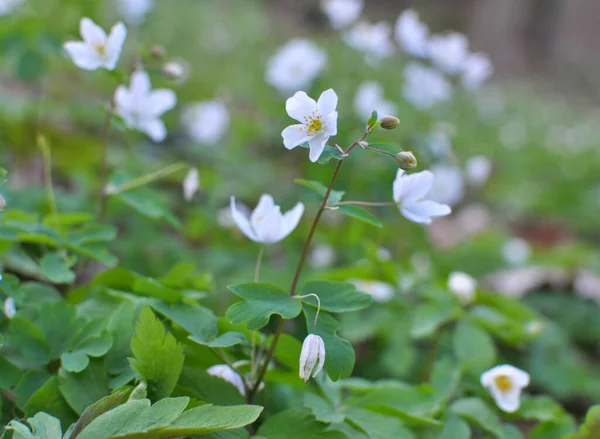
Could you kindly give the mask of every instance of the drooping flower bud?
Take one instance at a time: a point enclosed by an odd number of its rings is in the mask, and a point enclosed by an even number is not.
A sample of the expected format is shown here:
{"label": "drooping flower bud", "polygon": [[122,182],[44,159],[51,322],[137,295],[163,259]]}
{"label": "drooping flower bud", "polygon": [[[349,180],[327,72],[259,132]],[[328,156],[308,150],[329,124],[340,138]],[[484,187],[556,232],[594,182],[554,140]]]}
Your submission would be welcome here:
{"label": "drooping flower bud", "polygon": [[400,123],[400,119],[394,116],[386,116],[381,119],[381,124],[380,124],[382,128],[388,130],[392,130],[398,127]]}
{"label": "drooping flower bud", "polygon": [[413,153],[409,151],[403,151],[398,153],[394,156],[394,160],[400,169],[407,171],[413,169],[417,167],[417,160]]}
{"label": "drooping flower bud", "polygon": [[242,396],[245,396],[245,387],[243,378],[231,367],[228,365],[214,365],[207,369],[208,374],[217,377],[230,383],[239,391]]}
{"label": "drooping flower bud", "polygon": [[171,60],[165,63],[162,68],[162,72],[165,77],[179,83],[185,82],[189,75],[189,66],[187,62],[183,60]]}
{"label": "drooping flower bud", "polygon": [[309,334],[304,340],[300,357],[300,377],[306,381],[312,376],[314,379],[323,368],[325,361],[325,348],[323,340],[319,335]]}
{"label": "drooping flower bud", "polygon": [[186,201],[191,201],[198,190],[200,186],[200,180],[199,173],[197,168],[191,168],[185,178],[183,182],[183,187],[184,197]]}
{"label": "drooping flower bud", "polygon": [[8,319],[12,319],[16,315],[17,311],[14,299],[11,297],[7,297],[9,298],[6,298],[3,304],[3,310],[4,314]]}
{"label": "drooping flower bud", "polygon": [[153,58],[158,59],[163,59],[166,55],[166,50],[163,46],[159,45],[153,45],[150,50],[150,54]]}

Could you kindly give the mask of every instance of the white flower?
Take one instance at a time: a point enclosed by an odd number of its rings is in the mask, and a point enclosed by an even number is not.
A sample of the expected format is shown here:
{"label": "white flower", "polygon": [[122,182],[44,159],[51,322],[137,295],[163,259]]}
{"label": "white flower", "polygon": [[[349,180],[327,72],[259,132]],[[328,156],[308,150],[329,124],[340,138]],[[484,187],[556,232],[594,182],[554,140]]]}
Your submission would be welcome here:
{"label": "white flower", "polygon": [[192,200],[195,194],[198,190],[200,186],[199,172],[197,168],[191,168],[185,178],[183,182],[183,186],[184,198],[188,201]]}
{"label": "white flower", "polygon": [[[236,224],[233,218],[232,210],[230,206],[222,208],[218,211],[217,216],[217,222],[222,228],[232,229],[236,227]],[[245,216],[249,216],[250,210],[246,208],[246,206],[239,205],[237,210],[241,210]]]}
{"label": "white flower", "polygon": [[25,0],[0,0],[0,17],[8,15],[13,12],[16,8],[25,3]]}
{"label": "white flower", "polygon": [[346,32],[343,37],[344,42],[356,50],[364,53],[366,62],[372,65],[376,64],[383,59],[388,58],[394,53],[394,47],[390,37],[391,35],[391,28],[388,23],[382,22],[372,24],[365,22],[359,22]]}
{"label": "white flower", "polygon": [[418,14],[413,9],[408,9],[401,14],[398,18],[395,25],[395,35],[396,39],[406,53],[419,57],[425,57],[427,54],[427,43],[429,32],[427,25],[420,21]]}
{"label": "white flower", "polygon": [[200,143],[211,144],[216,144],[223,138],[230,124],[230,115],[226,105],[218,101],[205,101],[189,105],[185,109],[182,116],[182,122],[189,136],[196,141]]}
{"label": "white flower", "polygon": [[8,319],[12,319],[16,314],[17,312],[15,302],[13,298],[11,297],[7,297],[9,298],[6,298],[3,304],[3,310],[4,314]]}
{"label": "white flower", "polygon": [[460,169],[456,166],[444,164],[439,164],[432,167],[431,169],[436,177],[430,192],[430,199],[431,199],[439,203],[447,204],[451,206],[455,206],[461,202],[464,196],[464,180]]}
{"label": "white flower", "polygon": [[530,382],[530,377],[528,373],[510,365],[499,365],[483,373],[480,379],[482,386],[488,389],[499,408],[504,411],[510,413],[516,412],[520,406],[520,396],[522,389],[528,386]]}
{"label": "white flower", "polygon": [[114,98],[116,114],[122,117],[129,128],[138,130],[148,135],[153,141],[158,142],[164,140],[167,134],[166,128],[164,122],[159,118],[162,114],[175,107],[177,99],[175,94],[172,90],[164,89],[151,90],[151,83],[148,75],[145,71],[139,70],[132,74],[129,88],[122,85],[117,88]]}
{"label": "white flower", "polygon": [[489,158],[479,155],[478,156],[474,156],[468,159],[465,170],[468,181],[472,184],[476,186],[482,186],[488,179],[491,173],[492,168],[492,164]]}
{"label": "white flower", "polygon": [[464,65],[464,70],[461,79],[462,86],[468,89],[474,89],[478,87],[492,75],[494,70],[491,62],[488,56],[482,53],[473,53],[468,56]]}
{"label": "white flower", "polygon": [[337,134],[337,122],[338,114],[336,110],[338,98],[335,92],[331,89],[323,92],[316,102],[303,91],[299,91],[286,101],[286,110],[289,116],[301,123],[292,125],[284,129],[282,133],[284,145],[287,149],[292,149],[307,142],[310,147],[309,157],[312,162],[316,162],[322,153],[329,138]]}
{"label": "white flower", "polygon": [[383,87],[378,82],[368,81],[362,83],[358,88],[354,102],[354,109],[359,118],[364,119],[365,121],[369,119],[373,111],[377,112],[379,117],[396,114],[396,108],[394,104],[384,99],[383,92]]}
{"label": "white flower", "polygon": [[233,369],[227,365],[214,365],[207,369],[207,374],[217,377],[230,383],[237,388],[240,393],[245,397],[245,388],[243,378]]}
{"label": "white flower", "polygon": [[380,303],[385,303],[390,301],[394,297],[395,291],[394,286],[384,282],[369,280],[357,279],[353,279],[348,281],[356,286],[357,290],[368,294],[372,297],[373,301]]}
{"label": "white flower", "polygon": [[354,22],[360,15],[364,6],[364,0],[321,0],[321,8],[328,18],[333,28],[338,29],[344,28]]}
{"label": "white flower", "polygon": [[514,237],[507,240],[502,247],[502,254],[505,260],[509,263],[513,265],[521,265],[525,263],[529,259],[531,252],[531,248],[529,244],[525,239]]}
{"label": "white flower", "polygon": [[304,207],[303,203],[299,203],[291,210],[282,215],[280,206],[274,204],[274,201],[271,195],[265,194],[261,196],[257,206],[249,217],[237,208],[234,196],[231,197],[231,210],[233,218],[238,227],[247,237],[256,242],[265,243],[275,243],[282,240],[286,237],[295,229],[299,222],[304,211]]}
{"label": "white flower", "polygon": [[121,52],[127,33],[126,29],[122,22],[113,26],[109,35],[89,18],[82,18],[80,22],[80,33],[83,41],[68,41],[63,46],[77,67],[86,70],[95,70],[100,68],[104,68],[108,70],[114,70],[119,59]]}
{"label": "white flower", "polygon": [[162,72],[164,76],[174,81],[178,84],[182,84],[188,79],[190,71],[189,63],[182,59],[174,59],[165,63],[162,68]]}
{"label": "white flower", "polygon": [[451,207],[433,201],[424,199],[433,184],[434,176],[430,171],[423,171],[411,174],[406,174],[403,170],[399,169],[395,180],[393,184],[393,197],[399,208],[401,214],[411,221],[424,224],[430,224],[432,221],[432,217],[445,216],[451,214]]}
{"label": "white flower", "polygon": [[403,92],[404,98],[415,107],[422,110],[427,110],[439,103],[448,100],[452,95],[452,86],[441,73],[435,70],[414,62],[407,65],[404,71],[405,81]]}
{"label": "white flower", "polygon": [[447,286],[451,293],[455,295],[460,301],[462,303],[466,305],[471,303],[474,299],[477,286],[477,281],[471,276],[463,272],[452,272],[449,276]]}
{"label": "white flower", "polygon": [[322,72],[327,62],[327,53],[308,40],[294,39],[282,47],[272,56],[268,62],[266,72],[266,82],[282,93],[287,94],[303,88],[309,88],[318,75]]}
{"label": "white flower", "polygon": [[311,252],[309,256],[309,261],[310,265],[314,268],[327,268],[331,266],[334,262],[336,257],[335,250],[331,246],[325,245],[317,245]]}
{"label": "white flower", "polygon": [[155,5],[153,0],[116,0],[116,5],[120,13],[127,22],[135,26],[138,26],[142,24],[147,14],[152,11]]}
{"label": "white flower", "polygon": [[467,59],[469,55],[467,38],[463,35],[459,33],[450,33],[446,35],[435,35],[430,38],[427,49],[428,55],[434,66],[448,74],[452,75],[460,73],[464,70]]}
{"label": "white flower", "polygon": [[310,333],[304,340],[300,357],[300,378],[304,379],[304,381],[308,381],[312,373],[313,379],[323,369],[325,362],[325,358],[326,356],[324,343],[321,337]]}

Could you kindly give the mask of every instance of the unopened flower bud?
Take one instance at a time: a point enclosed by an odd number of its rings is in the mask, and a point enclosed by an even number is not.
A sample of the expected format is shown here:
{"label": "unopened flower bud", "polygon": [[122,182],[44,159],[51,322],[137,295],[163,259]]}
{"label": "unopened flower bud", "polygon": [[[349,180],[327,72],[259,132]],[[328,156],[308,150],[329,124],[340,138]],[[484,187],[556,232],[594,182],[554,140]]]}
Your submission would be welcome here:
{"label": "unopened flower bud", "polygon": [[459,300],[462,304],[467,305],[473,301],[475,297],[477,285],[477,281],[471,276],[462,272],[452,272],[448,279],[448,288]]}
{"label": "unopened flower bud", "polygon": [[8,319],[12,319],[16,315],[17,311],[15,302],[13,298],[11,297],[7,297],[9,298],[6,298],[3,304],[3,310],[4,314]]}
{"label": "unopened flower bud", "polygon": [[158,59],[163,59],[166,55],[166,50],[163,46],[159,45],[153,45],[150,51],[150,54],[153,58]]}
{"label": "unopened flower bud", "polygon": [[188,78],[189,67],[185,61],[177,60],[171,60],[164,64],[162,70],[163,75],[169,79],[179,82],[183,82]]}
{"label": "unopened flower bud", "polygon": [[403,151],[398,153],[394,156],[394,160],[400,169],[407,171],[407,170],[411,170],[417,167],[417,160],[413,153],[409,151]]}
{"label": "unopened flower bud", "polygon": [[323,340],[319,335],[309,334],[304,340],[300,357],[300,377],[306,381],[312,376],[314,378],[323,368],[325,361],[325,348]]}
{"label": "unopened flower bud", "polygon": [[392,130],[398,127],[400,123],[400,119],[394,116],[386,116],[381,119],[381,127],[388,130]]}
{"label": "unopened flower bud", "polygon": [[245,387],[243,379],[233,368],[228,365],[214,365],[207,369],[207,373],[212,376],[214,376],[230,383],[239,391],[241,395],[245,396]]}
{"label": "unopened flower bud", "polygon": [[6,201],[4,197],[0,194],[0,212],[3,211],[6,206]]}

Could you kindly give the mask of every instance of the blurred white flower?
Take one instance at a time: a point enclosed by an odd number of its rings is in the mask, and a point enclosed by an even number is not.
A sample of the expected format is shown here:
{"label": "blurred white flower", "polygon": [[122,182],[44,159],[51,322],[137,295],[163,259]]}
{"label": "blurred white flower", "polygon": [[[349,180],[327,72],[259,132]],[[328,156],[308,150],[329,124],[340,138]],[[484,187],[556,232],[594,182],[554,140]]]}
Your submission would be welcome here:
{"label": "blurred white flower", "polygon": [[333,265],[336,256],[335,251],[331,246],[327,245],[317,245],[311,252],[309,256],[309,264],[314,268],[321,268],[319,269],[327,268]]}
{"label": "blurred white flower", "polygon": [[337,134],[337,122],[338,114],[336,110],[338,98],[332,88],[323,92],[316,102],[303,91],[299,91],[286,101],[286,110],[289,116],[301,123],[289,126],[282,131],[282,135],[285,148],[289,150],[308,142],[310,149],[309,157],[312,162],[316,162],[319,158],[323,151],[329,138]]}
{"label": "blurred white flower", "polygon": [[310,333],[304,340],[300,357],[300,378],[304,379],[304,381],[308,381],[312,374],[313,378],[317,376],[323,368],[325,363],[326,355],[324,343],[321,337]]}
{"label": "blurred white flower", "polygon": [[[229,207],[225,207],[219,210],[217,214],[217,222],[221,227],[229,229],[235,228],[236,224],[233,217],[230,205]],[[244,215],[249,217],[250,211],[247,207],[242,205],[238,205],[238,211],[239,209],[242,213]]]}
{"label": "blurred white flower", "polygon": [[132,25],[137,26],[141,25],[145,19],[146,15],[153,10],[155,4],[154,0],[116,0],[116,5],[119,12],[126,22]]}
{"label": "blurred white flower", "polygon": [[455,166],[447,164],[439,164],[432,167],[432,171],[436,177],[430,192],[430,198],[435,201],[452,206],[454,206],[461,202],[464,196],[464,182],[463,177],[459,168]]}
{"label": "blurred white flower", "polygon": [[233,369],[227,365],[214,365],[207,369],[208,374],[219,378],[232,384],[239,391],[241,395],[245,396],[245,388],[243,378]]}
{"label": "blurred white flower", "polygon": [[256,242],[263,243],[275,243],[280,241],[286,237],[295,229],[299,222],[304,211],[304,205],[300,202],[291,210],[282,215],[280,206],[274,204],[274,201],[271,195],[263,194],[260,199],[258,204],[254,211],[248,216],[237,207],[233,195],[231,198],[231,210],[233,219],[238,227],[247,237]]}
{"label": "blurred white flower", "polygon": [[104,68],[108,70],[114,70],[119,59],[121,52],[127,33],[127,31],[123,23],[118,23],[113,26],[109,35],[89,18],[82,18],[80,22],[80,35],[84,41],[70,41],[65,43],[63,47],[77,67],[86,70],[95,70],[100,68]]}
{"label": "blurred white flower", "polygon": [[186,131],[191,138],[200,143],[209,144],[215,144],[222,140],[230,124],[230,115],[227,106],[221,102],[217,101],[205,101],[188,105],[183,111],[182,122]]}
{"label": "blurred white flower", "polygon": [[426,67],[418,63],[413,62],[407,65],[404,71],[405,81],[403,92],[404,98],[415,107],[422,110],[429,110],[435,105],[449,99],[452,95],[452,86],[442,74],[434,69]]}
{"label": "blurred white flower", "polygon": [[368,81],[362,83],[358,88],[354,102],[354,109],[359,118],[364,119],[365,123],[369,119],[373,111],[377,111],[379,118],[388,115],[392,115],[396,114],[396,108],[394,104],[384,99],[383,88],[379,83],[372,81]]}
{"label": "blurred white flower", "polygon": [[485,81],[491,77],[494,71],[493,66],[488,56],[482,53],[473,53],[468,56],[465,62],[461,80],[463,87],[470,89],[474,89],[480,86]]}
{"label": "blurred white flower", "polygon": [[308,40],[294,39],[289,42],[278,50],[268,61],[266,71],[266,82],[282,93],[290,93],[302,88],[309,88],[318,75],[322,72],[327,62],[327,53]]}
{"label": "blurred white flower", "polygon": [[522,265],[527,262],[530,256],[531,252],[531,248],[528,242],[521,238],[516,237],[512,237],[506,241],[502,247],[502,254],[505,260],[509,263],[513,265]]}
{"label": "blurred white flower", "polygon": [[358,19],[364,7],[364,0],[321,0],[321,8],[328,18],[331,24],[334,29],[341,29],[349,25]]}
{"label": "blurred white flower", "polygon": [[462,304],[467,305],[473,301],[477,285],[477,281],[471,276],[463,272],[452,272],[449,276],[447,286],[451,293],[455,295],[459,299]]}
{"label": "blurred white flower", "polygon": [[415,56],[423,58],[427,55],[427,42],[429,34],[429,30],[427,25],[420,21],[418,14],[413,9],[407,9],[398,18],[395,25],[395,35],[396,39],[406,53]]}
{"label": "blurred white flower", "polygon": [[427,53],[434,66],[446,73],[452,75],[460,73],[464,70],[467,59],[469,55],[467,37],[459,33],[450,33],[446,35],[433,35],[428,42]]}
{"label": "blurred white flower", "polygon": [[528,322],[525,327],[525,331],[528,335],[532,337],[536,337],[540,335],[544,330],[545,326],[543,322],[538,320],[535,320]]}
{"label": "blurred white flower", "polygon": [[479,156],[474,156],[468,159],[465,171],[467,180],[472,184],[476,186],[481,186],[487,182],[491,173],[492,168],[492,164],[489,158],[481,155],[477,155]]}
{"label": "blurred white flower", "polygon": [[189,64],[186,60],[182,59],[172,59],[164,64],[162,68],[162,72],[164,76],[178,84],[182,84],[188,79],[190,72],[190,68]]}
{"label": "blurred white flower", "polygon": [[402,215],[411,221],[423,224],[430,224],[433,217],[444,216],[451,214],[451,209],[448,205],[440,204],[431,200],[425,200],[424,198],[431,188],[434,180],[434,174],[428,170],[410,174],[406,174],[403,170],[399,169],[395,180],[393,184],[393,197]]}
{"label": "blurred white flower", "polygon": [[8,15],[11,13],[18,7],[25,3],[25,0],[0,0],[0,17]]}
{"label": "blurred white flower", "polygon": [[381,247],[377,249],[377,256],[380,260],[385,261],[391,260],[392,256],[392,252],[388,249],[383,247]]}
{"label": "blurred white flower", "polygon": [[16,314],[17,312],[15,302],[13,298],[9,297],[4,300],[3,306],[3,310],[4,314],[8,319],[12,319]]}
{"label": "blurred white flower", "polygon": [[375,65],[383,59],[388,58],[394,53],[394,47],[391,38],[391,28],[388,23],[382,22],[372,24],[365,22],[359,22],[344,33],[343,38],[346,44],[364,54],[366,62],[371,65]]}
{"label": "blurred white flower", "polygon": [[480,379],[482,386],[489,390],[494,400],[500,409],[506,412],[511,413],[516,412],[520,406],[520,398],[522,389],[528,386],[530,382],[530,377],[528,373],[510,365],[499,365],[483,373]]}
{"label": "blurred white flower", "polygon": [[138,70],[132,74],[129,89],[121,84],[117,89],[114,98],[116,114],[123,118],[128,128],[138,130],[146,134],[155,142],[159,142],[165,139],[167,132],[164,122],[160,119],[161,115],[175,107],[177,99],[175,94],[172,90],[164,89],[151,90],[151,83],[148,74],[142,70]]}
{"label": "blurred white flower", "polygon": [[390,301],[394,297],[395,291],[395,287],[387,283],[378,281],[359,279],[352,279],[347,281],[355,285],[357,290],[368,294],[372,297],[373,301],[380,303],[385,303]]}
{"label": "blurred white flower", "polygon": [[198,190],[200,186],[199,172],[197,168],[191,168],[187,174],[183,182],[183,187],[184,197],[187,201],[191,201]]}

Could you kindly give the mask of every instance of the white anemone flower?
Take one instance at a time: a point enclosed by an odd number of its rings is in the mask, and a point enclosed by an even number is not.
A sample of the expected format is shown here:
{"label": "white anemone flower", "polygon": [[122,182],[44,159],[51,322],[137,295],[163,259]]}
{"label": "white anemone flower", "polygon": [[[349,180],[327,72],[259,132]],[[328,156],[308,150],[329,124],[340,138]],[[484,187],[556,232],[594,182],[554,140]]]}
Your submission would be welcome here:
{"label": "white anemone flower", "polygon": [[104,68],[108,70],[114,70],[119,59],[121,52],[127,33],[127,31],[123,23],[118,23],[113,26],[109,35],[101,28],[89,18],[82,18],[80,22],[80,35],[84,41],[72,41],[66,42],[63,46],[77,67],[86,70],[96,70],[100,68]]}
{"label": "white anemone flower", "polygon": [[468,56],[465,62],[461,80],[463,87],[470,90],[478,88],[480,85],[492,76],[494,69],[489,57],[485,54],[481,53],[473,53]]}
{"label": "white anemone flower", "polygon": [[20,6],[25,3],[25,0],[0,0],[0,17],[8,15],[18,8]]}
{"label": "white anemone flower", "polygon": [[522,389],[528,386],[530,382],[530,377],[528,373],[511,365],[499,365],[483,373],[480,379],[482,386],[488,389],[499,408],[504,411],[510,413],[516,412],[520,406],[520,397]]}
{"label": "white anemone flower", "polygon": [[160,142],[166,138],[167,132],[164,122],[160,119],[161,115],[175,107],[177,99],[175,94],[172,90],[164,89],[152,90],[150,79],[147,73],[141,69],[132,74],[129,88],[122,85],[117,88],[114,98],[116,114],[123,118],[128,128],[138,130],[146,134],[155,142]]}
{"label": "white anemone flower", "polygon": [[185,178],[183,182],[183,187],[184,197],[187,201],[191,201],[198,190],[200,186],[199,172],[197,168],[191,168]]}
{"label": "white anemone flower", "polygon": [[449,291],[459,299],[462,304],[467,305],[471,303],[474,299],[477,286],[477,281],[473,277],[466,273],[462,272],[452,272],[449,276],[447,284]]}
{"label": "white anemone flower", "polygon": [[431,224],[433,217],[445,216],[451,214],[451,208],[445,204],[441,204],[431,200],[425,200],[424,198],[431,188],[434,180],[434,174],[427,170],[411,174],[407,174],[400,168],[393,184],[393,193],[394,201],[398,203],[398,207],[403,216],[413,222],[424,224]]}
{"label": "white anemone flower", "polygon": [[428,55],[433,65],[449,75],[459,74],[464,70],[467,59],[469,55],[468,44],[468,39],[462,34],[454,32],[446,35],[434,35],[429,40],[427,50]]}
{"label": "white anemone flower", "polygon": [[337,134],[337,122],[338,114],[336,110],[338,97],[332,88],[323,92],[317,101],[313,100],[304,91],[299,91],[286,101],[286,110],[289,116],[301,123],[289,126],[283,130],[282,135],[285,148],[290,150],[305,143],[309,144],[310,150],[309,157],[312,162],[316,162],[319,158],[323,151],[329,138]]}
{"label": "white anemone flower", "polygon": [[395,292],[394,286],[387,283],[378,281],[361,279],[352,279],[348,281],[356,286],[357,290],[368,294],[372,297],[373,301],[380,303],[384,303],[388,302],[393,299]]}
{"label": "white anemone flower", "polygon": [[326,357],[325,347],[323,340],[319,335],[310,334],[304,339],[300,357],[300,378],[304,379],[305,383],[311,376],[314,378],[320,373],[324,366]]}
{"label": "white anemone flower", "polygon": [[9,297],[4,300],[3,307],[3,311],[5,316],[9,319],[11,319],[16,316],[17,311],[15,302],[13,298]]}
{"label": "white anemone flower", "polygon": [[364,7],[364,0],[321,0],[321,9],[327,16],[333,29],[341,29],[348,26],[358,19]]}
{"label": "white anemone flower", "polygon": [[245,388],[243,378],[233,369],[227,365],[214,365],[207,369],[207,372],[209,375],[217,377],[232,384],[239,391],[242,396],[245,396]]}
{"label": "white anemone flower", "polygon": [[489,178],[492,170],[492,163],[489,158],[481,155],[477,155],[472,157],[468,159],[465,170],[466,176],[468,180],[472,185],[477,186],[481,186],[485,184]]}
{"label": "white anemone flower", "polygon": [[438,71],[434,69],[426,67],[418,63],[412,62],[406,66],[404,71],[405,81],[403,92],[405,99],[415,107],[421,110],[429,110],[437,104],[446,101],[452,97],[452,86],[444,76]]}
{"label": "white anemone flower", "polygon": [[420,21],[419,17],[416,11],[409,9],[403,12],[398,18],[395,25],[395,38],[405,52],[411,55],[423,58],[427,55],[427,43],[429,34],[429,30],[427,25]]}
{"label": "white anemone flower", "polygon": [[192,104],[186,107],[182,116],[182,122],[186,131],[191,138],[200,143],[207,144],[215,144],[222,140],[228,129],[230,122],[230,114],[228,108],[224,103],[217,101],[205,101]]}
{"label": "white anemone flower", "polygon": [[147,14],[153,10],[155,6],[155,0],[116,0],[116,5],[119,12],[126,22],[132,25],[137,26],[141,25],[144,21]]}
{"label": "white anemone flower", "polygon": [[284,94],[288,94],[297,90],[310,87],[313,82],[323,70],[327,62],[327,53],[310,41],[301,39],[293,39],[282,47],[269,59],[266,70],[265,77],[267,83],[275,88],[280,92]]}
{"label": "white anemone flower", "polygon": [[313,268],[322,269],[328,268],[332,266],[335,261],[336,255],[335,250],[329,245],[322,244],[314,247],[314,248],[309,255],[309,263]]}
{"label": "white anemone flower", "polygon": [[430,199],[431,199],[439,203],[447,204],[451,206],[456,206],[464,199],[465,189],[464,179],[461,170],[456,166],[448,164],[437,164],[430,169],[436,177],[430,192]]}
{"label": "white anemone flower", "polygon": [[231,196],[231,210],[233,219],[240,230],[250,239],[256,242],[267,244],[279,242],[288,236],[297,226],[304,212],[304,205],[300,202],[291,210],[282,215],[280,206],[276,205],[271,195],[263,194],[261,197],[257,206],[248,217],[236,205],[235,198]]}
{"label": "white anemone flower", "polygon": [[394,53],[394,46],[391,39],[391,26],[385,22],[374,23],[360,22],[345,32],[343,39],[347,45],[361,52],[365,55],[366,62],[371,65],[376,65],[383,59],[388,58]]}
{"label": "white anemone flower", "polygon": [[372,81],[366,81],[359,86],[354,101],[354,109],[356,113],[361,119],[368,120],[374,110],[377,112],[380,118],[387,115],[392,115],[396,114],[397,110],[395,105],[389,101],[385,100],[384,96],[383,87],[379,83]]}

